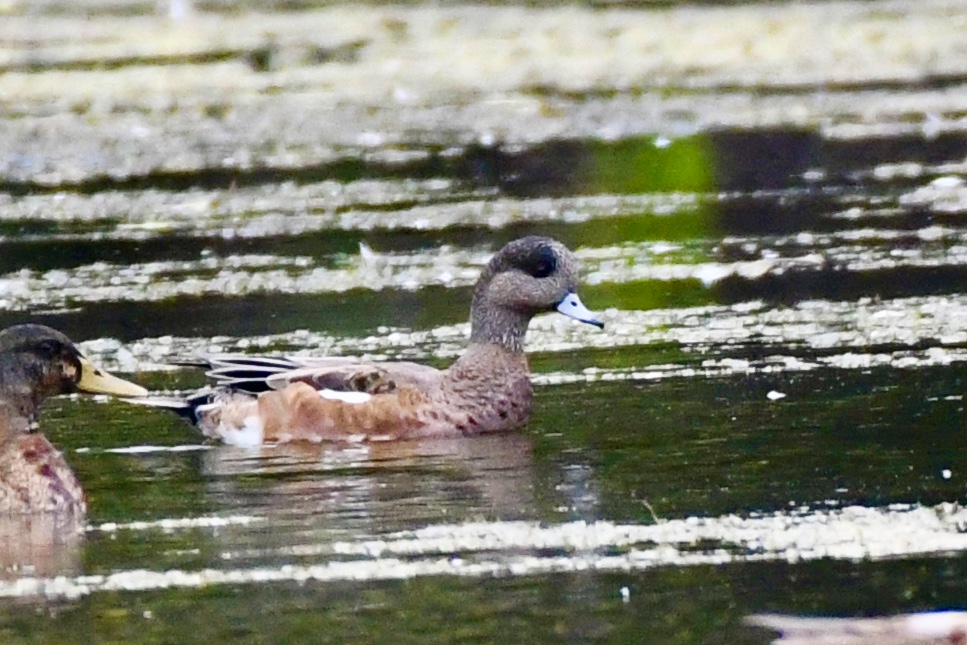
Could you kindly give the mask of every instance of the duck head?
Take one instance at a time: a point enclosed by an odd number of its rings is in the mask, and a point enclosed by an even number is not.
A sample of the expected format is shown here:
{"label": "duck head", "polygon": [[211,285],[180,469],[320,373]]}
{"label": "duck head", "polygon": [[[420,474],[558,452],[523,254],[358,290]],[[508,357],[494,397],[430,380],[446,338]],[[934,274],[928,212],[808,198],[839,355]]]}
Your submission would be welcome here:
{"label": "duck head", "polygon": [[484,342],[497,343],[515,351],[522,351],[523,339],[528,323],[534,315],[555,310],[574,319],[603,328],[603,324],[598,317],[584,306],[577,294],[579,263],[573,253],[559,241],[546,237],[530,236],[510,242],[495,254],[482,273],[475,287],[471,312],[471,342]]}
{"label": "duck head", "polygon": [[41,402],[48,396],[78,391],[131,397],[147,395],[147,389],[112,375],[92,364],[63,333],[43,325],[25,324],[10,327],[0,332],[0,396],[16,407],[20,413],[31,420],[35,418]]}

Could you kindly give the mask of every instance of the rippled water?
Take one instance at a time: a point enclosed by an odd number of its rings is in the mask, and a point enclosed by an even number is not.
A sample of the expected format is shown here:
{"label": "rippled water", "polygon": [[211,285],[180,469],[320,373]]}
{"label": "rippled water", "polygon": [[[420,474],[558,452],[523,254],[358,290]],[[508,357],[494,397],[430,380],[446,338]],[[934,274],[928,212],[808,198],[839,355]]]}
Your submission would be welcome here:
{"label": "rippled water", "polygon": [[[762,90],[773,69],[719,60],[720,68],[682,67],[661,114],[647,106],[669,88],[621,89],[625,66],[575,67],[568,80],[584,90],[558,86],[561,63],[543,62],[547,85],[526,76],[503,88],[512,108],[472,84],[511,73],[495,58],[477,81],[439,76],[438,94],[406,94],[420,83],[400,71],[389,108],[368,103],[395,64],[392,47],[456,36],[478,47],[481,34],[513,32],[521,9],[332,11],[333,24],[366,37],[325,64],[286,59],[309,46],[303,22],[271,13],[277,43],[240,15],[231,34],[207,16],[158,31],[136,6],[123,38],[105,15],[88,26],[89,55],[69,49],[60,35],[82,18],[51,2],[39,8],[52,22],[28,44],[17,28],[34,25],[25,12],[3,27],[6,83],[20,92],[1,106],[15,133],[0,160],[0,327],[32,319],[62,328],[102,365],[166,393],[184,393],[203,383],[200,374],[166,365],[200,350],[352,355],[448,363],[465,345],[470,289],[482,265],[505,241],[534,232],[559,237],[584,263],[582,298],[607,324],[604,332],[552,315],[536,318],[527,337],[537,397],[533,422],[521,433],[469,440],[243,449],[204,444],[191,427],[160,411],[87,396],[49,401],[41,423],[79,472],[91,506],[81,540],[57,540],[45,520],[1,522],[0,639],[6,642],[528,642],[765,643],[770,636],[739,625],[742,615],[759,612],[855,615],[964,607],[967,515],[959,507],[967,480],[964,393],[967,370],[967,195],[963,106],[942,91],[961,87],[957,71],[904,86],[892,48],[882,54],[886,78],[826,87],[794,72]],[[651,16],[712,31],[717,9],[633,13],[573,10],[534,14],[534,33],[593,33],[619,50],[642,37],[628,17]],[[768,17],[779,39],[790,19],[807,31],[825,23],[819,9],[796,7],[730,9],[737,31]],[[332,104],[306,88],[334,80],[312,75],[362,65],[358,87],[332,87]],[[894,35],[865,44],[896,43],[893,22],[846,2],[833,8]],[[943,25],[947,3],[892,8]],[[269,42],[280,67],[260,70],[248,49]],[[174,105],[160,104],[157,73],[167,62]],[[204,34],[212,61],[184,51]],[[897,114],[876,112],[888,93],[905,106]],[[235,92],[230,99],[205,93],[219,83]],[[253,78],[224,58],[256,67]],[[503,132],[493,123],[515,109]],[[561,136],[555,118],[575,126]],[[95,80],[103,94],[84,99]],[[50,152],[59,130],[65,146]]]}

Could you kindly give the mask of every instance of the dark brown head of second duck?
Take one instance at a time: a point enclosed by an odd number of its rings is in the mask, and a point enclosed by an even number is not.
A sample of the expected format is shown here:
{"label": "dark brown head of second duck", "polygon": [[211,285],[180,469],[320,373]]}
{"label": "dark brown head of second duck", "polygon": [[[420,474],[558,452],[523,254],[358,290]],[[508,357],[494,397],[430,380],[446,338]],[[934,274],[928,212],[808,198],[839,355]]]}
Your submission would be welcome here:
{"label": "dark brown head of second duck", "polygon": [[62,456],[36,428],[40,407],[44,399],[53,395],[76,392],[102,393],[120,396],[144,396],[147,392],[144,388],[113,376],[94,366],[63,333],[43,325],[28,324],[10,327],[0,332],[0,513],[45,512],[67,510],[83,512],[85,508],[83,493],[75,475]]}

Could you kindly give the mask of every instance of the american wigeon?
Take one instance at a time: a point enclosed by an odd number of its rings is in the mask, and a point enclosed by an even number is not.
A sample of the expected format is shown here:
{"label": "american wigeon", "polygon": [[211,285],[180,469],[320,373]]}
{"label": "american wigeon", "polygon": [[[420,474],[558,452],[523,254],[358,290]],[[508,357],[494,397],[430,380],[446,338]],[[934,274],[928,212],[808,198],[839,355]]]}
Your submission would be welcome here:
{"label": "american wigeon", "polygon": [[471,308],[470,347],[445,371],[409,362],[362,363],[349,358],[326,358],[313,360],[233,355],[208,357],[201,361],[216,387],[182,400],[148,399],[138,402],[172,408],[198,424],[206,436],[234,445],[258,445],[264,442],[351,440],[386,440],[412,438],[475,435],[517,429],[528,421],[533,395],[523,343],[528,324],[534,315],[555,310],[585,323],[604,326],[577,298],[578,261],[562,243],[546,237],[528,237],[509,242],[490,260],[475,286]]}
{"label": "american wigeon", "polygon": [[751,615],[744,620],[748,624],[780,632],[781,636],[772,642],[778,645],[903,645],[954,644],[967,642],[967,611],[936,611],[884,617],[864,618],[850,618],[802,617],[769,614]]}
{"label": "american wigeon", "polygon": [[86,510],[83,492],[76,476],[61,454],[36,428],[40,404],[49,396],[77,391],[132,397],[148,394],[144,388],[106,373],[93,365],[64,334],[45,326],[29,324],[10,327],[0,332],[0,513],[13,513],[70,511],[82,513]]}

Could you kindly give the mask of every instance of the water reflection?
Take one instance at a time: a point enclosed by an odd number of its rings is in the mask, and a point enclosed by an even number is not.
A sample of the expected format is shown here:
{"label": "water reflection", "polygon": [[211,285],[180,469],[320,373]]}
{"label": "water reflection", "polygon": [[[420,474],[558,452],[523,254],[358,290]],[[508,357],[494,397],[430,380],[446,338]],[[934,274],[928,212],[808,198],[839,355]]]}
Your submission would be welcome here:
{"label": "water reflection", "polygon": [[23,576],[49,577],[78,575],[81,571],[81,548],[84,542],[82,519],[74,514],[32,514],[0,516],[0,577],[4,580],[14,580]]}
{"label": "water reflection", "polygon": [[285,527],[289,537],[278,536],[282,542],[297,534],[302,539],[320,539],[337,535],[363,536],[421,527],[441,520],[450,523],[474,520],[514,520],[538,516],[534,495],[535,481],[532,441],[523,434],[478,437],[472,440],[447,439],[343,445],[310,445],[290,444],[244,449],[220,446],[203,454],[202,471],[207,480],[206,493],[214,505],[239,514],[265,516],[273,528]]}

